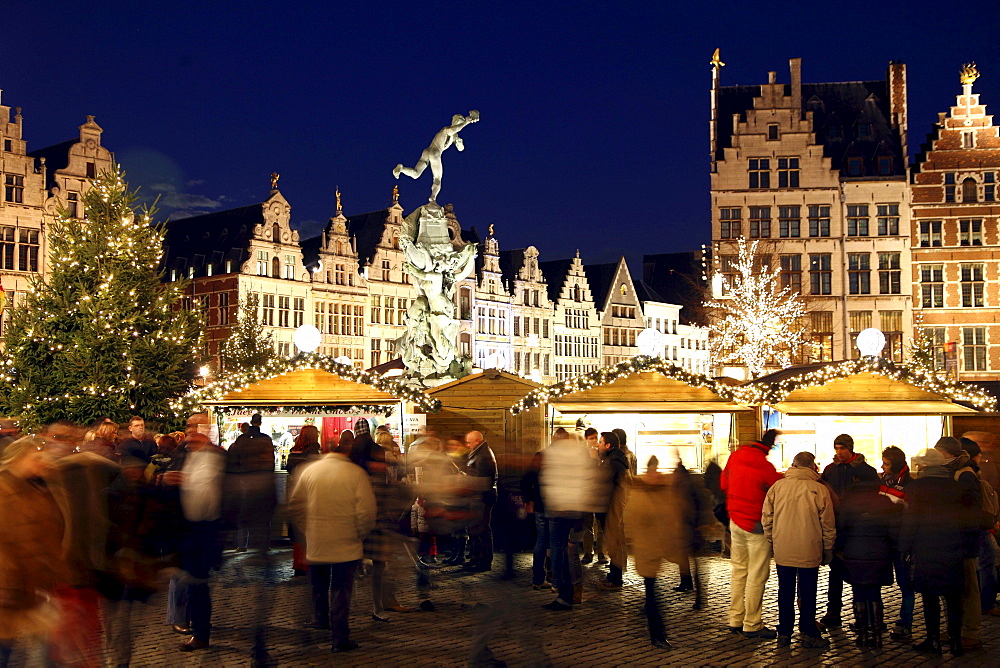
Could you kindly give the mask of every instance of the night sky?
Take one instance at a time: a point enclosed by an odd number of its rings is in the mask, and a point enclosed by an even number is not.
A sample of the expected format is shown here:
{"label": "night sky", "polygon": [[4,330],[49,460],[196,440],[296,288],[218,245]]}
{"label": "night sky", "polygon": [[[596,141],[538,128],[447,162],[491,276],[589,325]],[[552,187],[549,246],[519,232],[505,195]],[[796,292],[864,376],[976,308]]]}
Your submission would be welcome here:
{"label": "night sky", "polygon": [[[316,234],[334,210],[334,188],[340,186],[347,216],[388,206],[396,163],[412,164],[451,115],[479,109],[483,121],[462,131],[466,151],[448,150],[440,203],[452,202],[462,225],[484,231],[493,223],[502,249],[537,245],[544,261],[568,256],[579,248],[585,261],[611,261],[618,256],[691,250],[710,240],[708,139],[710,55],[721,46],[723,84],[763,84],[770,69],[788,83],[788,58],[803,58],[803,82],[879,79],[892,58],[907,63],[911,155],[960,91],[958,68],[975,59],[983,75],[974,88],[994,111],[1000,111],[999,13],[995,3],[868,2],[864,3],[685,3],[643,3],[371,2],[96,3],[20,2],[4,6],[3,104],[22,107],[29,150],[72,138],[87,114],[93,114],[131,182],[147,196],[160,195],[161,214],[177,217],[249,204],[268,197],[270,172],[281,173],[280,189],[292,206],[292,222],[307,237]],[[425,202],[430,184],[429,172],[418,182],[401,177],[401,201],[407,212]]]}

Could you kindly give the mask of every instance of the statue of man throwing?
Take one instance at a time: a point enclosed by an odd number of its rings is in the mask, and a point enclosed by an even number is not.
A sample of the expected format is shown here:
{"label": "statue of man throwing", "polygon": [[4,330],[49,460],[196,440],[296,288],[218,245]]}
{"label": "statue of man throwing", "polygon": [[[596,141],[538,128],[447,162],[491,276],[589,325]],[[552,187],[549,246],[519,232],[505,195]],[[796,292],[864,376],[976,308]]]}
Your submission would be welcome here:
{"label": "statue of man throwing", "polygon": [[429,202],[436,204],[436,198],[440,191],[443,171],[441,156],[444,151],[454,144],[459,151],[464,150],[464,144],[458,134],[465,126],[479,121],[480,115],[478,111],[472,109],[467,117],[458,115],[453,116],[451,125],[441,129],[434,137],[429,147],[424,150],[415,166],[411,168],[398,164],[393,170],[394,177],[398,179],[401,173],[415,179],[419,178],[429,165],[432,170],[433,180]]}

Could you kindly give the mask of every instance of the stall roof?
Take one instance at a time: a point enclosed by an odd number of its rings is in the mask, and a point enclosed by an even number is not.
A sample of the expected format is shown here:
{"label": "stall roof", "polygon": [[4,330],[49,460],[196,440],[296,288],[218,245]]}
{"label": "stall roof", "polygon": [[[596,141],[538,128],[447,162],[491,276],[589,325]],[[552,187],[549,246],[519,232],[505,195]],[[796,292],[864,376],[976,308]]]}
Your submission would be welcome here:
{"label": "stall roof", "polygon": [[440,402],[421,391],[394,379],[384,379],[375,374],[355,369],[322,355],[310,354],[290,359],[275,360],[252,372],[227,375],[203,388],[191,392],[174,405],[178,412],[192,410],[199,406],[316,406],[320,407],[389,405],[402,401],[414,402],[424,410],[432,412],[440,409]]}
{"label": "stall roof", "polygon": [[860,360],[791,367],[748,382],[741,386],[744,401],[755,405],[768,404],[784,414],[847,415],[935,415],[971,413],[991,408],[996,401],[979,388],[954,381],[933,372],[906,365],[898,365],[879,358],[865,358]]}
{"label": "stall roof", "polygon": [[739,389],[729,385],[663,362],[657,358],[639,357],[533,391],[512,407],[512,412],[517,413],[546,402],[564,413],[623,413],[627,412],[662,413],[740,412],[751,409],[739,401]]}

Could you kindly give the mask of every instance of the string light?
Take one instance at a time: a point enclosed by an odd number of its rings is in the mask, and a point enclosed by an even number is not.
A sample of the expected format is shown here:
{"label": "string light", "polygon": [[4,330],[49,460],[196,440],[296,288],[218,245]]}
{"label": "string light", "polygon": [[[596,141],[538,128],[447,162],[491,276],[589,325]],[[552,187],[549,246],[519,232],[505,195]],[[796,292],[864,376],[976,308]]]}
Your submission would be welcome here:
{"label": "string light", "polygon": [[224,416],[233,416],[252,415],[256,413],[275,415],[376,415],[389,416],[395,409],[395,405],[356,405],[338,404],[336,405],[309,405],[275,406],[271,405],[253,406],[245,405],[235,406],[213,407],[213,411]]}
{"label": "string light", "polygon": [[440,410],[441,402],[420,390],[392,378],[383,378],[375,373],[360,370],[350,365],[340,363],[330,356],[313,352],[300,354],[291,358],[276,358],[257,368],[228,373],[223,377],[172,402],[173,409],[179,415],[188,413],[204,407],[204,402],[218,401],[229,394],[239,392],[260,381],[297,370],[314,369],[326,371],[346,380],[369,386],[414,404],[424,411],[433,413]]}
{"label": "string light", "polygon": [[[636,373],[653,371],[695,387],[703,387],[710,390],[726,401],[747,406],[774,405],[783,401],[794,391],[802,388],[822,386],[834,381],[865,373],[870,373],[908,384],[954,402],[962,402],[982,411],[992,412],[996,410],[997,400],[980,387],[954,381],[936,371],[913,365],[894,363],[879,357],[869,357],[826,364],[816,369],[774,380],[767,376],[734,386],[694,373],[664,362],[659,358],[638,356],[629,360],[551,385],[533,390],[509,409],[512,414],[516,415],[569,394],[611,384]],[[858,401],[866,401],[865,396],[859,396]]]}

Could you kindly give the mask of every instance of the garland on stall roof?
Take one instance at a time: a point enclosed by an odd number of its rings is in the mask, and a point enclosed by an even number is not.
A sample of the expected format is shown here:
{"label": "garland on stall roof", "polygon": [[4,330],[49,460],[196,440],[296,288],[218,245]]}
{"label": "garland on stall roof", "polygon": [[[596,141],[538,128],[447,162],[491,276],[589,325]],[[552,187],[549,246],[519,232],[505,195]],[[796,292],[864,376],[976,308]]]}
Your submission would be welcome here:
{"label": "garland on stall roof", "polygon": [[872,373],[910,384],[923,390],[941,395],[951,400],[967,403],[980,410],[991,412],[996,410],[996,399],[986,391],[974,385],[954,381],[939,373],[915,365],[895,364],[880,357],[867,356],[857,360],[849,360],[828,364],[809,372],[776,381],[768,382],[760,380],[752,381],[737,388],[742,396],[741,402],[748,405],[772,405],[783,400],[792,392],[800,388],[824,385],[834,380],[845,378],[860,373]]}
{"label": "garland on stall roof", "polygon": [[732,387],[701,374],[693,373],[675,365],[664,362],[660,357],[652,357],[640,355],[625,361],[534,390],[525,396],[516,404],[510,408],[510,412],[515,415],[568,394],[610,384],[636,373],[648,371],[656,371],[666,377],[674,379],[695,387],[705,387],[725,400],[740,403],[739,388]]}
{"label": "garland on stall roof", "polygon": [[376,415],[389,416],[394,410],[396,405],[354,405],[341,404],[337,405],[292,405],[284,406],[262,405],[246,405],[213,407],[213,412],[225,416],[236,416],[241,415],[250,416],[256,413],[275,415]]}
{"label": "garland on stall roof", "polygon": [[372,372],[360,370],[350,365],[338,362],[332,357],[316,353],[302,353],[290,358],[275,358],[263,365],[250,370],[228,374],[207,386],[193,391],[174,401],[171,405],[178,415],[189,414],[202,406],[203,402],[219,400],[225,395],[240,391],[256,383],[288,372],[306,369],[318,369],[332,373],[343,379],[372,387],[414,404],[426,412],[437,412],[440,408],[440,401],[415,388],[395,379],[382,377]]}
{"label": "garland on stall roof", "polygon": [[667,363],[657,357],[637,356],[629,360],[532,391],[510,408],[510,412],[516,415],[568,394],[610,384],[635,373],[653,371],[695,387],[705,387],[725,400],[748,406],[773,405],[783,400],[792,392],[800,388],[824,385],[832,381],[861,373],[872,373],[903,382],[954,401],[966,403],[979,410],[990,412],[996,411],[997,400],[978,386],[951,380],[942,374],[913,365],[895,364],[882,358],[869,356],[860,359],[831,363],[806,373],[776,381],[756,380],[734,387]]}

